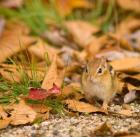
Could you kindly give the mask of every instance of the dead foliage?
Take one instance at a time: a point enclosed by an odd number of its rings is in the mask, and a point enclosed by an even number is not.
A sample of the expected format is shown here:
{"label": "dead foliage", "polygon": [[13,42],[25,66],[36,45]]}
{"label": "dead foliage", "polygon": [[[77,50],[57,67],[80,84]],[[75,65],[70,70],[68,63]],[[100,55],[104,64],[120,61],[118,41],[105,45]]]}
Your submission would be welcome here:
{"label": "dead foliage", "polygon": [[[51,18],[48,17],[45,22],[48,28],[36,35],[34,34],[29,22],[17,18],[17,20],[8,20],[2,16],[0,19],[0,105],[0,129],[6,128],[9,125],[20,125],[32,123],[38,119],[47,120],[50,113],[62,112],[67,114],[86,113],[102,113],[109,116],[108,110],[105,111],[101,106],[102,98],[88,100],[85,96],[85,92],[81,81],[83,77],[83,72],[87,71],[88,78],[88,89],[90,92],[95,91],[105,91],[104,87],[107,85],[111,85],[110,89],[113,94],[113,86],[117,85],[117,92],[115,98],[113,95],[108,104],[116,103],[118,101],[122,107],[122,109],[112,113],[125,117],[132,117],[137,114],[130,107],[129,103],[139,99],[140,95],[140,23],[139,15],[140,9],[140,4],[139,0],[123,0],[125,1],[118,0],[114,2],[120,11],[125,13],[131,11],[136,15],[134,16],[130,15],[124,18],[120,17],[117,21],[115,12],[110,14],[109,2],[105,0],[103,2],[104,7],[103,11],[107,11],[106,15],[103,13],[98,13],[100,17],[94,21],[89,21],[88,13],[91,12],[92,20],[95,15],[90,11],[93,10],[101,11],[97,8],[97,2],[91,2],[87,0],[57,0],[53,3],[56,10],[52,15]],[[9,9],[13,8],[20,12],[20,7],[24,8],[25,4],[23,0],[2,0],[0,2],[0,6],[9,8]],[[91,136],[95,135],[99,136],[106,135],[115,135],[109,123],[105,122],[94,131],[91,134]],[[107,67],[109,76],[100,71],[100,64],[95,64],[90,68],[87,67],[88,62],[93,61],[94,64],[100,58],[104,58],[110,67]],[[85,18],[72,19],[72,13],[74,12],[80,16],[84,15]],[[38,21],[35,18],[35,29],[37,26],[42,19],[41,16],[37,16]],[[92,81],[98,81],[100,78],[100,82],[95,83],[95,90],[89,83]],[[53,21],[53,16],[57,14],[57,11],[60,16],[57,21]],[[50,2],[46,0],[43,4],[49,6]],[[112,17],[112,21],[108,22],[108,17]],[[108,24],[108,31],[104,32],[106,28]],[[117,80],[112,78],[117,75]],[[113,84],[116,80],[119,84]],[[104,81],[105,85],[99,84]],[[82,9],[81,13],[76,11]],[[96,95],[101,96],[98,92]],[[16,87],[12,86],[16,83]],[[101,74],[97,75],[98,71]],[[111,78],[112,83],[109,82]],[[90,74],[88,72],[91,69]],[[91,93],[89,97],[93,94]]]}

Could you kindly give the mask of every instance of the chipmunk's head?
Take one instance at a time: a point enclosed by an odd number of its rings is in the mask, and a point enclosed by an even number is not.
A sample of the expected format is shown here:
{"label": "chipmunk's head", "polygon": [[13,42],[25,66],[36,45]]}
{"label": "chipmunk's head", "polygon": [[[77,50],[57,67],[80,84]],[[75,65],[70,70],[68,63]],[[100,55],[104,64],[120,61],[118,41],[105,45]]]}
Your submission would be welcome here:
{"label": "chipmunk's head", "polygon": [[86,66],[85,70],[83,74],[83,76],[85,79],[86,81],[86,79],[95,80],[99,80],[103,78],[105,75],[105,77],[108,76],[112,76],[114,75],[114,71],[112,67],[112,65],[111,67],[105,58],[97,58],[99,59],[95,59],[93,60],[88,62]]}

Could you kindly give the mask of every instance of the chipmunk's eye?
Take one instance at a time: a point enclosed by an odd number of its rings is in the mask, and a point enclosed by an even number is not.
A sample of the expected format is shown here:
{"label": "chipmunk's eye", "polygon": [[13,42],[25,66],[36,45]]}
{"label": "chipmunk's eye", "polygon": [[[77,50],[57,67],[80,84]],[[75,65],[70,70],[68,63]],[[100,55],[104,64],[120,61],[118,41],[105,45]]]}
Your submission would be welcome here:
{"label": "chipmunk's eye", "polygon": [[109,66],[109,69],[110,73],[114,75],[114,71],[112,66]]}
{"label": "chipmunk's eye", "polygon": [[102,72],[102,68],[99,68],[97,73],[101,74]]}

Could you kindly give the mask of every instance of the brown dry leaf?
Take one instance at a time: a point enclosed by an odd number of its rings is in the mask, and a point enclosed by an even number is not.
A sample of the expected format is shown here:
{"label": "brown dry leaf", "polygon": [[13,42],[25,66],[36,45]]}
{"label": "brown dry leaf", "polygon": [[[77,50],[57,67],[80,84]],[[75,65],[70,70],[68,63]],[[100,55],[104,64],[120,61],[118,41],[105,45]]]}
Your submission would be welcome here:
{"label": "brown dry leaf", "polygon": [[99,37],[101,38],[94,37],[92,36],[91,40],[86,47],[87,54],[89,59],[94,57],[101,49],[103,47],[104,43],[105,42],[107,37],[105,36]]}
{"label": "brown dry leaf", "polygon": [[89,113],[94,112],[104,112],[104,111],[88,103],[83,102],[74,100],[72,100],[68,99],[63,102],[68,105],[68,108],[74,111],[81,112]]}
{"label": "brown dry leaf", "polygon": [[65,22],[65,25],[71,35],[72,35],[75,42],[78,43],[78,44],[80,47],[84,47],[89,43],[92,38],[92,34],[98,32],[99,30],[97,26],[94,26],[87,22],[79,20],[75,21],[69,21]]}
{"label": "brown dry leaf", "polygon": [[10,116],[11,120],[10,124],[15,125],[19,125],[24,124],[31,123],[36,119],[37,113],[22,100],[19,100],[21,101],[17,104],[12,104],[4,107],[4,109],[8,111],[8,110],[12,110],[10,111],[11,117]]}
{"label": "brown dry leaf", "polygon": [[5,79],[11,82],[20,82],[22,78],[23,73],[24,74],[27,74],[28,76],[28,77],[32,78],[34,73],[35,75],[38,79],[38,80],[42,80],[45,74],[45,68],[44,70],[40,68],[37,68],[37,70],[33,70],[29,67],[23,67],[19,65],[14,65],[4,64],[0,64],[0,75]]}
{"label": "brown dry leaf", "polygon": [[86,59],[87,55],[87,52],[84,50],[79,52],[77,51],[74,52],[74,56],[78,61],[79,62],[84,63]]}
{"label": "brown dry leaf", "polygon": [[140,137],[140,134],[132,134],[128,135],[124,135],[118,137]]}
{"label": "brown dry leaf", "polygon": [[0,17],[0,38],[4,30],[5,24],[6,22],[4,18]]}
{"label": "brown dry leaf", "polygon": [[140,0],[122,0],[124,1],[120,0],[117,0],[117,2],[121,8],[122,8],[126,10],[131,10],[136,12],[140,12]]}
{"label": "brown dry leaf", "polygon": [[2,106],[0,106],[0,117],[2,118],[6,118],[7,116],[7,115]]}
{"label": "brown dry leaf", "polygon": [[91,8],[92,7],[91,2],[90,4],[88,0],[56,0],[56,6],[58,10],[58,13],[59,11],[60,15],[65,16],[71,13],[73,9],[78,8]]}
{"label": "brown dry leaf", "polygon": [[122,45],[123,43],[122,47],[123,45],[125,49],[126,46],[126,49],[134,51],[140,51],[140,45],[139,47],[140,43],[140,30],[138,30],[136,31],[131,34],[126,35],[122,41],[121,42]]}
{"label": "brown dry leaf", "polygon": [[133,78],[140,80],[140,74],[135,74],[137,75],[130,76]]}
{"label": "brown dry leaf", "polygon": [[137,98],[136,93],[136,91],[134,90],[130,91],[124,96],[124,103],[129,103],[136,99]]}
{"label": "brown dry leaf", "polygon": [[[125,93],[124,99],[124,103],[129,103],[135,100],[136,98],[137,100],[138,95],[140,92],[139,93],[140,89],[139,85],[137,86],[131,85],[133,84],[126,83],[126,86],[129,92],[126,94]],[[133,78],[132,80],[134,81]]]}
{"label": "brown dry leaf", "polygon": [[57,57],[55,54],[52,62],[48,69],[44,79],[42,83],[42,84],[41,88],[46,89],[47,89],[47,90],[52,88],[53,86],[53,84],[55,84],[59,87],[61,87],[61,85],[63,81],[64,75],[64,71],[63,70],[59,72],[58,71],[57,65],[56,61]]}
{"label": "brown dry leaf", "polygon": [[140,58],[138,57],[129,57],[127,58],[122,59],[118,60],[115,60],[110,63],[116,71],[133,71],[131,72],[135,71],[139,71],[140,69]]}
{"label": "brown dry leaf", "polygon": [[27,48],[31,44],[36,41],[35,40],[33,37],[30,36],[30,38],[27,33],[28,30],[27,30],[26,26],[19,22],[20,23],[11,23],[10,25],[8,24],[4,31],[2,36],[0,38],[0,62],[6,61],[5,60],[9,57],[10,57],[18,52],[23,50]]}
{"label": "brown dry leaf", "polygon": [[127,109],[123,109],[118,112],[116,113],[126,116],[132,116],[133,112],[131,110]]}
{"label": "brown dry leaf", "polygon": [[80,88],[81,90],[81,87],[79,83],[72,83],[66,86],[62,89],[61,98],[66,98],[70,96],[74,96],[72,97],[76,100],[80,100],[79,99],[83,98],[83,95],[77,91],[79,91]]}
{"label": "brown dry leaf", "polygon": [[127,51],[119,48],[119,47],[115,47],[113,48],[109,48],[102,50],[94,56],[98,58],[104,57],[108,60],[110,61],[115,60],[121,59],[129,57],[140,57],[139,53],[132,51]]}
{"label": "brown dry leaf", "polygon": [[101,125],[97,126],[97,128],[92,132],[91,133],[91,137],[92,137],[96,136],[94,137],[98,136],[96,137],[100,136],[98,137],[105,136],[112,136],[113,135],[113,131],[111,125],[107,122],[102,123]]}
{"label": "brown dry leaf", "polygon": [[4,129],[5,128],[10,124],[11,119],[10,119],[6,118],[8,119],[0,120],[0,129]]}
{"label": "brown dry leaf", "polygon": [[[50,46],[41,40],[38,40],[35,44],[29,47],[28,50],[32,56],[33,55],[34,55],[39,58],[43,60],[45,60],[45,55],[48,54],[48,56],[51,62],[53,59],[54,55],[58,54],[59,51],[57,49]],[[57,61],[58,65],[62,67],[64,65],[61,59],[57,56]]]}
{"label": "brown dry leaf", "polygon": [[117,27],[117,29],[116,34],[119,39],[122,39],[122,36],[125,36],[126,34],[130,34],[130,32],[134,31],[139,28],[140,28],[140,19],[130,17],[126,19],[121,22]]}
{"label": "brown dry leaf", "polygon": [[49,115],[51,108],[48,107],[42,104],[34,104],[36,105],[32,105],[30,106],[34,109],[32,110],[36,110],[34,111],[37,112],[36,120],[38,118],[44,119],[42,120],[47,120],[49,117]]}
{"label": "brown dry leaf", "polygon": [[10,123],[11,119],[12,118],[8,118],[8,115],[4,110],[2,106],[0,106],[0,129],[6,128]]}
{"label": "brown dry leaf", "polygon": [[32,107],[33,109],[34,110],[38,113],[45,113],[50,111],[52,109],[46,106],[47,105],[39,104],[34,104],[36,105],[31,105],[31,109]]}
{"label": "brown dry leaf", "polygon": [[0,75],[5,79],[11,82],[20,82],[21,78],[21,76],[19,72],[15,69],[0,69]]}
{"label": "brown dry leaf", "polygon": [[1,0],[0,2],[0,6],[3,6],[9,8],[14,8],[12,7],[16,8],[14,7],[18,8],[16,7],[21,7],[24,1],[25,0]]}
{"label": "brown dry leaf", "polygon": [[32,79],[33,77],[34,75],[36,79],[37,77],[37,81],[39,81],[43,80],[45,73],[45,71],[36,70],[32,71],[34,70],[25,70],[24,72],[23,70],[23,75],[24,73],[28,75],[28,77]]}
{"label": "brown dry leaf", "polygon": [[140,90],[140,89],[139,85],[138,87],[128,83],[126,85],[129,91],[134,91],[135,93],[136,90]]}

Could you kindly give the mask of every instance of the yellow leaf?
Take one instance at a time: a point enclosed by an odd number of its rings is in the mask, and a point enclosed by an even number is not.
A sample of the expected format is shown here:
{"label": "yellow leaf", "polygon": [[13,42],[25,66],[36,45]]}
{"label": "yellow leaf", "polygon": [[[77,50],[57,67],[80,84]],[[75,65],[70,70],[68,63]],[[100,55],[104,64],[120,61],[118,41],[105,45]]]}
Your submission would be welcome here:
{"label": "yellow leaf", "polygon": [[49,68],[48,69],[44,79],[42,83],[42,86],[41,87],[48,90],[49,88],[50,90],[53,86],[53,84],[55,84],[59,87],[61,87],[61,85],[63,81],[64,75],[64,71],[63,70],[60,72],[58,72],[57,64],[56,61],[57,57],[55,54],[52,62]]}
{"label": "yellow leaf", "polygon": [[6,128],[9,124],[11,120],[12,119],[7,119],[9,118],[2,120],[0,120],[0,129]]}
{"label": "yellow leaf", "polygon": [[3,78],[11,82],[20,82],[21,78],[21,76],[19,72],[15,69],[2,69],[4,68],[0,69],[0,73]]}
{"label": "yellow leaf", "polygon": [[64,103],[66,103],[68,106],[68,108],[74,111],[81,112],[91,113],[92,112],[105,112],[100,109],[88,103],[83,102],[74,100],[72,100],[68,99],[70,100],[65,100]]}
{"label": "yellow leaf", "polygon": [[4,61],[9,57],[10,57],[15,54],[19,52],[20,51],[24,50],[34,42],[35,42],[35,39],[32,37],[30,36],[29,38],[27,31],[28,31],[25,25],[22,25],[22,23],[11,23],[9,26],[9,24],[7,25],[5,30],[4,30],[3,34],[0,38],[0,63]]}
{"label": "yellow leaf", "polygon": [[140,12],[140,0],[117,0],[118,3],[120,7],[126,10],[131,10],[136,12]]}
{"label": "yellow leaf", "polygon": [[22,100],[19,100],[21,101],[17,104],[15,104],[9,105],[4,107],[5,110],[12,110],[10,114],[11,114],[11,120],[10,124],[15,125],[19,125],[24,124],[31,123],[36,119],[37,113]]}
{"label": "yellow leaf", "polygon": [[124,110],[120,110],[118,113],[125,116],[132,116],[132,111],[131,110],[123,109]]}
{"label": "yellow leaf", "polygon": [[140,69],[140,58],[138,57],[129,57],[127,58],[122,59],[118,60],[115,60],[111,62],[111,64],[115,70],[120,71],[133,71],[131,72],[135,71],[139,71]]}
{"label": "yellow leaf", "polygon": [[[41,40],[38,40],[35,44],[29,47],[28,50],[31,55],[34,55],[40,59],[45,60],[45,55],[48,54],[48,57],[50,61],[52,61],[54,56],[57,54],[58,54],[59,50],[57,50],[57,49],[52,47]],[[62,61],[58,56],[57,58],[57,64],[62,67],[64,65]]]}
{"label": "yellow leaf", "polygon": [[117,37],[120,39],[122,39],[122,37],[128,34],[129,34],[139,28],[140,28],[140,19],[131,17],[128,18],[124,20],[119,24],[118,24],[116,32]]}
{"label": "yellow leaf", "polygon": [[0,129],[6,128],[10,123],[11,119],[12,118],[8,118],[8,116],[6,112],[4,110],[2,106],[0,106]]}
{"label": "yellow leaf", "polygon": [[46,106],[42,104],[33,104],[32,106],[31,104],[31,108],[36,111],[34,112],[37,112],[37,116],[36,119],[41,118],[43,120],[47,120],[49,117],[49,115],[51,108]]}
{"label": "yellow leaf", "polygon": [[78,43],[80,47],[84,47],[89,43],[92,38],[92,34],[97,32],[99,31],[98,27],[91,24],[85,21],[78,20],[76,21],[69,21],[65,22],[65,25],[66,27],[73,37],[73,39],[74,39],[76,43]]}
{"label": "yellow leaf", "polygon": [[91,8],[92,7],[88,0],[56,0],[56,6],[58,10],[58,12],[59,12],[61,16],[65,16],[71,13],[73,9],[78,8]]}
{"label": "yellow leaf", "polygon": [[74,99],[78,100],[84,97],[83,96],[83,95],[76,90],[81,89],[81,87],[79,83],[72,83],[66,86],[62,89],[61,98],[66,98],[70,96],[73,96]]}

